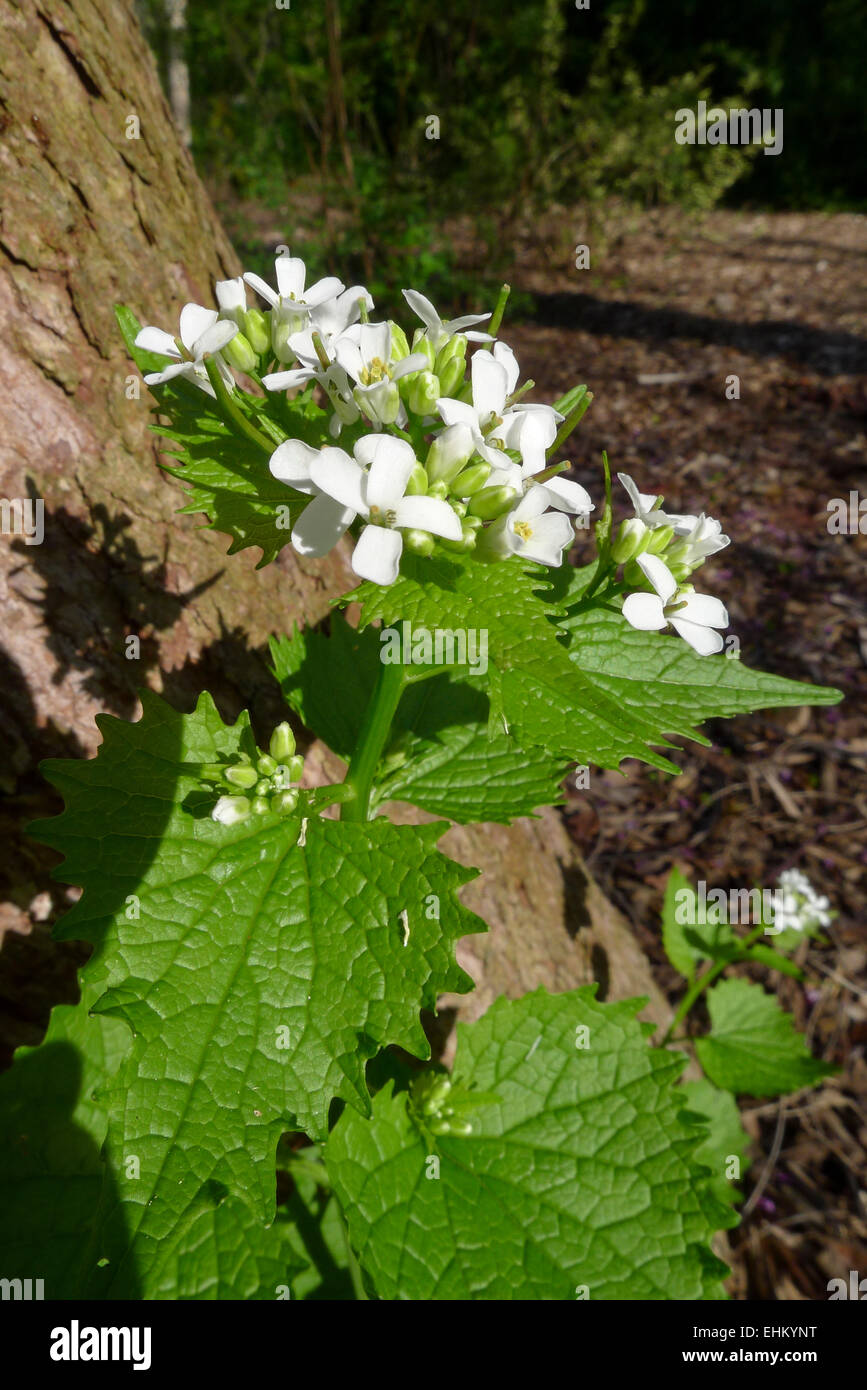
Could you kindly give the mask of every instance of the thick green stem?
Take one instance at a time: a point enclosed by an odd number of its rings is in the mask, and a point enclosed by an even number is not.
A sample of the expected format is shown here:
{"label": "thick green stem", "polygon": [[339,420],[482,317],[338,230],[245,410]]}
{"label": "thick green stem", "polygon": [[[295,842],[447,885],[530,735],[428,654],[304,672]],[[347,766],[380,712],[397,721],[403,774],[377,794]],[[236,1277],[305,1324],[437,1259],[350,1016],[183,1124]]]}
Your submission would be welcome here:
{"label": "thick green stem", "polygon": [[[738,956],[716,963],[694,982],[681,1001],[672,1021],[662,1040],[662,1045],[665,1045],[703,992],[721,973],[728,965],[734,963]],[[763,923],[737,942],[740,951],[745,951],[766,931]]]}
{"label": "thick green stem", "polygon": [[345,821],[367,821],[369,811],[369,804],[375,771],[383,751],[406,681],[406,671],[402,663],[383,663],[372,695],[365,714],[357,745],[351,759],[345,782],[355,793],[354,798],[343,805],[340,816]]}
{"label": "thick green stem", "polygon": [[490,333],[493,339],[497,337],[505,309],[510,293],[510,285],[504,284],[500,291],[496,305],[486,331]]}
{"label": "thick green stem", "polygon": [[226,421],[233,429],[253,442],[270,456],[274,451],[275,445],[247,419],[229,394],[215,361],[210,357],[205,359],[206,372],[216,395],[217,402]]}

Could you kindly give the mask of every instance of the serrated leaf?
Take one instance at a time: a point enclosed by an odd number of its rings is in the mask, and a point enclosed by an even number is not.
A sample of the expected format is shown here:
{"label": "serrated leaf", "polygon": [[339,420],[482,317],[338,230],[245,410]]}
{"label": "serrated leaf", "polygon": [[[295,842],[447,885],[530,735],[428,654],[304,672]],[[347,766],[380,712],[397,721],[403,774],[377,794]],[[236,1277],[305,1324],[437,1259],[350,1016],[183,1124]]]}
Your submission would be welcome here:
{"label": "serrated leaf", "polygon": [[759,1097],[772,1096],[814,1085],[835,1071],[832,1066],[810,1055],[803,1036],[796,1029],[793,1018],[784,1012],[775,998],[758,985],[742,979],[731,979],[716,985],[708,992],[707,1000],[711,1023],[710,1034],[694,1041],[698,1059],[707,1076],[718,1086],[735,1093]]}
{"label": "serrated leaf", "polygon": [[835,704],[842,698],[841,692],[753,670],[725,655],[698,657],[680,637],[636,630],[619,613],[593,606],[559,620],[559,626],[567,634],[571,658],[596,688],[618,703],[627,724],[637,715],[657,731],[651,741],[659,743],[663,735],[678,735],[709,745],[695,727],[706,719],[728,717],[762,708]]}
{"label": "serrated leaf", "polygon": [[[128,1248],[127,1209],[121,1195],[125,1179],[114,1172],[101,1152],[106,1135],[105,1087],[130,1049],[130,1031],[118,1020],[88,1016],[98,986],[77,1005],[55,1007],[45,1039],[39,1047],[19,1050],[12,1068],[0,1080],[0,1201],[4,1214],[0,1267],[6,1276],[42,1278],[46,1300],[102,1298],[115,1281],[112,1265],[100,1265],[107,1248]],[[290,1243],[288,1228],[265,1230],[244,1201],[205,1189],[194,1196],[186,1217],[160,1248],[158,1260],[141,1259],[141,1246],[132,1245],[125,1275],[125,1296],[138,1299],[250,1299],[275,1297],[275,1287],[300,1277],[305,1263]],[[108,1213],[106,1226],[100,1230],[99,1212]]]}
{"label": "serrated leaf", "polygon": [[434,846],[444,826],[398,827],[381,820],[359,824],[307,818],[305,845],[298,844],[304,801],[296,816],[263,815],[227,828],[208,816],[213,799],[199,784],[197,766],[236,752],[249,727],[246,716],[225,727],[209,697],[202,696],[194,715],[181,715],[146,691],[140,723],[101,719],[104,741],[94,761],[50,763],[45,772],[64,795],[66,811],[32,830],[67,856],[57,875],[84,888],[83,898],[63,921],[57,935],[92,940],[98,949],[84,970],[107,987],[94,1007],[104,1016],[123,1018],[135,1033],[132,1047],[110,1090],[108,1152],[118,1172],[129,1153],[138,1156],[142,1175],[123,1192],[134,1210],[130,1234],[140,1242],[162,1240],[185,1219],[191,1200],[208,1183],[254,1202],[260,1220],[271,1220],[274,1208],[274,1153],[279,1132],[292,1128],[324,1136],[331,1101],[339,1097],[366,1109],[365,1061],[380,1047],[393,1042],[423,1057],[430,1052],[418,1015],[446,990],[466,991],[471,982],[453,961],[456,937],[485,928],[457,899],[456,890],[476,875],[440,855]]}
{"label": "serrated leaf", "polygon": [[[650,1047],[636,1014],[645,1001],[599,1004],[592,986],[553,997],[540,990],[517,1001],[498,1000],[477,1024],[459,1026],[453,1082],[459,1093],[494,1092],[500,1099],[469,1110],[473,1129],[469,1136],[433,1135],[407,1092],[394,1093],[390,1084],[376,1095],[370,1120],[346,1110],[328,1140],[325,1160],[347,1218],[352,1245],[380,1297],[387,1299],[572,1299],[586,1285],[591,1299],[697,1298],[717,1296],[725,1268],[709,1251],[713,1232],[735,1220],[708,1192],[705,1169],[696,1164],[694,1152],[705,1131],[681,1120],[682,1099],[673,1084],[683,1067],[683,1057]],[[588,1047],[575,1046],[586,1026]]]}
{"label": "serrated leaf", "polygon": [[750,1165],[745,1155],[749,1139],[742,1126],[738,1106],[730,1092],[718,1088],[705,1078],[683,1084],[681,1090],[689,1110],[702,1117],[708,1126],[707,1137],[699,1144],[694,1156],[699,1162],[706,1163],[712,1174],[710,1181],[711,1190],[720,1202],[734,1204],[741,1200],[742,1193],[726,1175],[732,1159],[737,1159],[741,1178]]}
{"label": "serrated leaf", "polygon": [[[403,800],[462,823],[504,822],[532,814],[539,806],[559,804],[565,765],[541,749],[522,750],[501,732],[488,732],[488,699],[479,679],[470,680],[456,672],[443,671],[408,686],[402,694],[387,747],[376,774],[373,807],[389,800]],[[380,669],[380,635],[370,629],[358,632],[337,613],[332,616],[330,635],[296,629],[292,637],[271,641],[273,670],[286,699],[306,725],[338,755],[348,759],[359,737],[362,720]],[[335,690],[342,692],[339,702],[332,697]]]}
{"label": "serrated leaf", "polygon": [[694,979],[696,968],[702,961],[737,960],[741,954],[738,940],[729,923],[713,906],[702,911],[702,904],[695,889],[676,865],[672,870],[667,881],[663,906],[662,927],[663,946],[671,963],[690,982]]}

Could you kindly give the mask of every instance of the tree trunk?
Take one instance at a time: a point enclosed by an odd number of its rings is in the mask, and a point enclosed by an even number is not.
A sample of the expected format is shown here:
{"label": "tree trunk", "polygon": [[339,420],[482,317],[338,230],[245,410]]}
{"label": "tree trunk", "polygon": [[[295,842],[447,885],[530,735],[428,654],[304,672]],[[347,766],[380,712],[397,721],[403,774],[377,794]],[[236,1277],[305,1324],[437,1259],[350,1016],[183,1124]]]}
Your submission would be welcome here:
{"label": "tree trunk", "polygon": [[[0,338],[3,344],[0,432],[0,494],[9,502],[44,501],[44,540],[22,535],[0,537],[0,587],[6,619],[0,658],[0,771],[10,795],[1,819],[6,848],[0,928],[15,928],[4,944],[0,985],[0,1053],[41,1036],[51,1003],[75,998],[76,947],[48,948],[47,930],[69,899],[47,874],[54,857],[22,836],[21,823],[57,809],[56,799],[36,767],[43,756],[92,756],[99,740],[92,716],[102,708],[129,719],[137,716],[136,688],[148,684],[185,709],[208,687],[228,718],[246,704],[264,729],[281,711],[262,653],[268,633],[323,618],[329,600],[348,585],[345,557],[303,563],[286,548],[275,564],[255,573],[252,551],[225,560],[226,538],[172,514],[183,501],[178,485],[158,472],[146,390],[139,401],[126,398],[129,364],[112,315],[115,301],[127,302],[143,321],[171,327],[184,300],[212,303],[212,282],[240,269],[173,123],[130,0],[0,0],[0,164],[4,193],[0,240]],[[499,992],[518,994],[542,981],[559,990],[590,979],[606,953],[612,993],[655,993],[643,958],[625,928],[586,879],[555,815],[540,823],[450,832],[456,855],[489,868],[483,889],[472,884],[466,897],[489,918],[492,936],[467,942],[467,964],[481,985],[475,1010]],[[140,637],[140,655],[130,660],[128,636]]]}
{"label": "tree trunk", "polygon": [[174,120],[182,143],[188,150],[192,143],[191,109],[189,69],[186,57],[186,16],[187,0],[166,0],[165,7],[168,26],[168,77],[169,99]]}

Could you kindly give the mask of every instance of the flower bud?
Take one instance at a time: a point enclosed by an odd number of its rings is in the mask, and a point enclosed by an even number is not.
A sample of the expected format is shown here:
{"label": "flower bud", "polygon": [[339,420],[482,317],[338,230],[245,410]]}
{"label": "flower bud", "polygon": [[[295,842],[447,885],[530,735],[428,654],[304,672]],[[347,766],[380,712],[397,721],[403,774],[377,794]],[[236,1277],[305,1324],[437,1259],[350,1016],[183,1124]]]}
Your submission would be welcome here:
{"label": "flower bud", "polygon": [[454,397],[463,382],[467,363],[458,358],[452,358],[445,366],[439,375],[441,395],[445,397]]}
{"label": "flower bud", "polygon": [[231,826],[244,820],[250,815],[251,807],[246,797],[240,795],[220,796],[210,815],[213,820],[224,825]]}
{"label": "flower bud", "polygon": [[258,759],[256,765],[257,770],[262,776],[267,777],[273,776],[277,766],[275,759],[268,754],[261,754]]}
{"label": "flower bud", "polygon": [[269,778],[262,778],[256,783],[255,790],[256,796],[260,798],[270,795],[274,789],[273,781]]}
{"label": "flower bud", "polygon": [[451,483],[450,489],[454,496],[463,498],[468,497],[480,490],[488,480],[491,472],[491,467],[487,462],[479,461],[463,469]]}
{"label": "flower bud", "polygon": [[428,360],[430,370],[433,371],[435,367],[436,354],[432,344],[424,329],[417,329],[414,335],[412,347],[412,352],[423,354]]}
{"label": "flower bud", "polygon": [[455,360],[465,362],[468,341],[465,335],[458,333],[451,337],[439,350],[436,356],[435,369],[438,375],[442,373],[447,364]]}
{"label": "flower bud", "polygon": [[222,350],[224,357],[241,372],[249,372],[257,366],[258,358],[251,345],[243,333],[238,332],[226,345]]}
{"label": "flower bud", "polygon": [[460,541],[453,541],[442,537],[439,541],[439,545],[450,551],[458,553],[464,553],[474,549],[477,542],[477,531],[475,527],[469,524],[472,518],[467,518],[462,521],[462,536]]}
{"label": "flower bud", "polygon": [[439,500],[445,500],[448,496],[448,485],[445,481],[442,480],[429,483],[427,495],[435,498]]}
{"label": "flower bud", "polygon": [[295,810],[298,803],[299,795],[297,790],[285,790],[274,795],[270,801],[270,811],[282,814],[289,813]]}
{"label": "flower bud", "polygon": [[391,351],[390,356],[392,361],[399,361],[409,355],[409,345],[404,330],[398,324],[393,321],[389,321],[389,326],[391,330]]}
{"label": "flower bud", "polygon": [[226,781],[232,785],[245,789],[250,789],[255,786],[258,780],[258,775],[255,769],[248,765],[235,765],[227,768],[224,775]]}
{"label": "flower bud", "polygon": [[649,553],[656,555],[661,555],[666,549],[674,534],[674,528],[670,525],[664,525],[664,526],[653,529],[646,547]]}
{"label": "flower bud", "polygon": [[201,776],[204,780],[222,782],[226,770],[226,766],[222,764],[211,763],[202,765],[201,770]]}
{"label": "flower bud", "polygon": [[468,505],[468,512],[485,520],[490,520],[498,517],[510,509],[519,496],[518,490],[505,485],[500,485],[483,489],[472,496]]}
{"label": "flower bud", "polygon": [[449,504],[454,512],[462,519],[466,516],[467,506],[465,502],[453,497],[449,499]]}
{"label": "flower bud", "polygon": [[432,534],[425,531],[412,528],[402,531],[404,547],[415,554],[426,557],[433,553],[435,545],[435,540]]}
{"label": "flower bud", "polygon": [[474,451],[474,444],[472,434],[468,426],[460,422],[444,429],[432,442],[427,458],[426,469],[432,483],[443,481],[448,483],[462,471]]}
{"label": "flower bud", "polygon": [[296,747],[296,742],[290,724],[284,721],[275,728],[271,736],[269,744],[269,752],[272,758],[278,763],[284,762],[294,755]]}
{"label": "flower bud", "polygon": [[295,782],[300,780],[303,775],[304,767],[304,759],[299,754],[289,758],[288,765],[288,774],[290,782]]}
{"label": "flower bud", "polygon": [[436,402],[442,394],[439,378],[432,371],[421,371],[414,375],[414,379],[407,396],[406,401],[409,409],[414,413],[421,416],[427,416],[433,414],[436,409]]}
{"label": "flower bud", "polygon": [[251,812],[255,815],[267,814],[270,808],[268,800],[263,796],[258,796],[251,802]]}
{"label": "flower bud", "polygon": [[267,314],[256,307],[244,311],[242,329],[253,350],[258,356],[262,356],[269,348],[271,341],[271,332]]}
{"label": "flower bud", "polygon": [[361,411],[372,423],[385,425],[394,423],[399,413],[401,404],[398,384],[389,380],[383,380],[375,385],[372,389],[360,390],[356,387],[353,393],[356,403]]}
{"label": "flower bud", "polygon": [[428,482],[427,474],[422,464],[416,463],[411,474],[405,490],[405,495],[423,495],[427,492]]}
{"label": "flower bud", "polygon": [[623,564],[634,558],[645,549],[650,536],[649,528],[638,518],[633,517],[621,523],[612,550],[612,556],[617,564]]}

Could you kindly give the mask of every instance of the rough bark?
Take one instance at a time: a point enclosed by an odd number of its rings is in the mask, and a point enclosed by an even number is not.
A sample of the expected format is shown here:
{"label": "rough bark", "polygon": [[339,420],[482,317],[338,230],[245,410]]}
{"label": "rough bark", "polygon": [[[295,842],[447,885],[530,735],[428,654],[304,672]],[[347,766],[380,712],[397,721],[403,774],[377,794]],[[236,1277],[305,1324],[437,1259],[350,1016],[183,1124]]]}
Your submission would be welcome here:
{"label": "rough bark", "polygon": [[[0,0],[0,177],[3,187],[0,253],[0,497],[45,500],[45,541],[28,546],[22,537],[0,537],[0,585],[5,619],[0,657],[0,773],[10,797],[0,819],[7,850],[0,928],[13,926],[2,955],[7,982],[0,982],[0,1051],[40,1037],[51,1002],[74,996],[75,947],[49,953],[45,933],[66,899],[48,877],[51,856],[21,835],[21,823],[56,808],[36,766],[43,756],[92,756],[99,740],[92,716],[100,709],[135,718],[137,687],[147,684],[188,709],[200,689],[211,689],[226,717],[248,705],[264,727],[280,707],[262,655],[266,636],[298,620],[317,622],[348,581],[343,554],[305,565],[285,549],[276,564],[256,573],[251,552],[225,560],[226,538],[172,515],[182,495],[157,469],[147,395],[129,401],[124,387],[131,370],[114,324],[112,305],[126,301],[144,321],[170,326],[184,300],[212,301],[212,280],[238,272],[236,259],[174,127],[129,0]],[[492,925],[491,937],[469,941],[463,957],[480,985],[475,1014],[499,992],[518,994],[542,982],[558,990],[608,973],[610,994],[653,993],[658,1016],[664,1008],[630,933],[589,882],[555,815],[537,823],[450,832],[455,854],[490,870],[466,895]],[[126,637],[141,637],[140,658],[128,660]]]}

